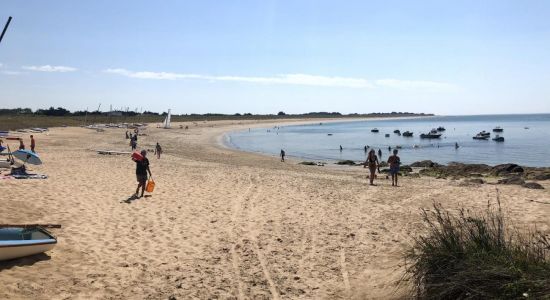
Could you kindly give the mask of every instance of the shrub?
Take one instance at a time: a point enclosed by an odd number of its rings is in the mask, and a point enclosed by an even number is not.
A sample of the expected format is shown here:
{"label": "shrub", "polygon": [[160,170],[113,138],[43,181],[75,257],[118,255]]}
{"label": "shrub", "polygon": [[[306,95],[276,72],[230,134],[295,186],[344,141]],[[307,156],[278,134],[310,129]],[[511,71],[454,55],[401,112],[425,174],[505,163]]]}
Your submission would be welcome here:
{"label": "shrub", "polygon": [[489,202],[485,213],[476,213],[461,209],[458,214],[453,214],[434,202],[433,211],[422,210],[423,221],[427,227],[427,233],[416,238],[414,244],[405,256],[406,270],[401,283],[411,280],[413,287],[410,296],[422,299],[514,299],[522,298],[550,299],[550,239],[536,231],[522,232],[507,225],[501,209],[497,191],[497,206],[492,208]]}

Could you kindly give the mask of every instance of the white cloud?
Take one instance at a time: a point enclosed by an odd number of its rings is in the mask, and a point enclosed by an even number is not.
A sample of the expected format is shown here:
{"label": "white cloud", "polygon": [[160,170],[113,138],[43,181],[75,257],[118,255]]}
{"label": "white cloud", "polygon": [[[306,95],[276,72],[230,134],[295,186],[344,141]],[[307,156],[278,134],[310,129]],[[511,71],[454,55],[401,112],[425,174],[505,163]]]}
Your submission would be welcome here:
{"label": "white cloud", "polygon": [[242,82],[266,84],[281,84],[311,86],[336,87],[355,88],[375,88],[379,87],[383,88],[406,89],[441,90],[454,88],[454,85],[446,83],[430,81],[419,81],[407,80],[389,79],[369,80],[361,78],[342,77],[301,74],[284,74],[268,77],[225,76],[218,76],[161,72],[151,72],[147,71],[135,72],[119,68],[114,69],[107,69],[103,72],[134,78],[145,79],[167,80],[188,79],[193,79],[215,81],[225,81]]}
{"label": "white cloud", "polygon": [[42,72],[73,72],[77,70],[77,69],[73,67],[63,66],[58,66],[44,65],[42,66],[23,66],[22,68],[26,70]]}

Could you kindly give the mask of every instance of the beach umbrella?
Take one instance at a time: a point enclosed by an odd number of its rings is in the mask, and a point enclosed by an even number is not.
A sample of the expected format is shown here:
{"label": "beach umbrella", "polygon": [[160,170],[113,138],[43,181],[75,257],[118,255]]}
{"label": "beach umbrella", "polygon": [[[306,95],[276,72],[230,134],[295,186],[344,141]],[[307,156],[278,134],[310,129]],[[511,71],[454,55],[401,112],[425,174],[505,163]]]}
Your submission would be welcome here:
{"label": "beach umbrella", "polygon": [[14,152],[13,151],[12,155],[17,158],[21,160],[25,163],[31,163],[29,164],[39,165],[43,163],[37,154],[31,151],[27,150],[18,150]]}

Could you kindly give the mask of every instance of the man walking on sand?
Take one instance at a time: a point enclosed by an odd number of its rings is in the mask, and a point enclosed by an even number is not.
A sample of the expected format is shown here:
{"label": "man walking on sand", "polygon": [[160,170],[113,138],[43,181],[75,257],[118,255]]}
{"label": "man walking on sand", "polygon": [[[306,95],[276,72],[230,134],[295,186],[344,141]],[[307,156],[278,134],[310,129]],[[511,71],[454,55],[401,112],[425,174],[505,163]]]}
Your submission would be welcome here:
{"label": "man walking on sand", "polygon": [[32,134],[31,136],[30,134],[30,136],[31,144],[30,142],[31,152],[33,152],[34,154],[35,150],[35,141]]}
{"label": "man walking on sand", "polygon": [[282,148],[280,154],[281,158],[281,162],[284,162],[285,160],[285,156],[286,154],[284,150]]}
{"label": "man walking on sand", "polygon": [[392,179],[392,186],[398,186],[398,176],[400,163],[400,159],[398,155],[397,157],[398,150],[396,149],[393,150],[393,155],[390,156],[387,161],[390,167],[390,172]]}
{"label": "man walking on sand", "polygon": [[[147,175],[152,176],[149,166],[149,161],[146,157],[147,151],[142,149],[141,154],[143,158],[140,160],[135,160],[136,164],[136,176],[138,183],[138,185],[134,196],[138,198],[143,197],[148,177]],[[141,187],[141,196],[138,196],[140,187]]]}

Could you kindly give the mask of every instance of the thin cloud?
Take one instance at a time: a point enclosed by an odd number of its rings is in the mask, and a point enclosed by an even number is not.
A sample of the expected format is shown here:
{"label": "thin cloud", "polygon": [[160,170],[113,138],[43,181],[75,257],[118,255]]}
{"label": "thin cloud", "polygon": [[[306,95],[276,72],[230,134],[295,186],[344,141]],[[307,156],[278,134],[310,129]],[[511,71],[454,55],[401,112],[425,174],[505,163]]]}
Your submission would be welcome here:
{"label": "thin cloud", "polygon": [[214,76],[208,75],[188,74],[165,72],[153,72],[147,71],[135,72],[120,68],[114,69],[106,69],[104,72],[132,78],[146,79],[165,80],[192,79],[214,81],[227,81],[266,84],[279,84],[292,85],[351,88],[366,88],[370,89],[375,88],[414,89],[437,90],[449,89],[454,88],[454,85],[446,83],[430,81],[419,81],[390,79],[370,80],[358,78],[331,76],[325,76],[302,74],[284,74],[268,77],[225,76]]}
{"label": "thin cloud", "polygon": [[45,65],[41,66],[23,66],[22,69],[29,70],[29,71],[46,72],[73,72],[77,70],[77,69],[73,67],[63,66],[58,66]]}

